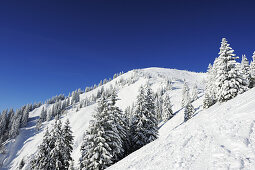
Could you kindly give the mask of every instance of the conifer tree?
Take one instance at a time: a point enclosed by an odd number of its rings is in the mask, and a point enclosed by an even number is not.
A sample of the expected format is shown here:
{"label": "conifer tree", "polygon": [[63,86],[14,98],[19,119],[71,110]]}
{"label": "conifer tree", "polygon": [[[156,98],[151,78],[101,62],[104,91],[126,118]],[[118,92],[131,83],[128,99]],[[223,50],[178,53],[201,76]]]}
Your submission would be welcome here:
{"label": "conifer tree", "polygon": [[133,150],[136,150],[149,143],[153,141],[157,138],[158,134],[157,120],[156,118],[155,109],[152,91],[147,85],[145,89],[142,87],[140,88],[138,97],[137,98],[136,109],[133,116],[131,126],[131,132],[132,140]]}
{"label": "conifer tree", "polygon": [[27,105],[23,111],[22,114],[21,123],[21,127],[25,127],[27,125],[29,114],[29,106]]}
{"label": "conifer tree", "polygon": [[52,163],[52,161],[50,157],[50,153],[53,148],[51,144],[52,144],[52,137],[49,132],[47,128],[43,138],[42,144],[40,144],[38,148],[39,150],[36,156],[32,161],[31,164],[31,168],[37,170],[46,170],[44,169],[50,170],[54,170],[55,168],[55,167]]}
{"label": "conifer tree", "polygon": [[205,89],[205,97],[203,103],[203,108],[208,108],[213,105],[216,101],[216,88],[214,80],[215,80],[216,74],[215,76],[215,71],[212,65],[210,64],[209,64],[207,72],[207,77]]}
{"label": "conifer tree", "polygon": [[172,105],[170,101],[170,97],[167,95],[166,96],[163,103],[163,121],[165,122],[171,119],[174,115],[172,109]]}
{"label": "conifer tree", "polygon": [[182,104],[181,102],[183,108],[184,107],[188,104],[187,103],[192,99],[190,99],[189,88],[186,82],[185,81],[183,86],[182,93]]}
{"label": "conifer tree", "polygon": [[105,95],[102,95],[98,103],[97,111],[96,112],[93,116],[94,117],[94,121],[90,123],[90,127],[86,132],[81,150],[82,154],[82,156],[80,160],[81,162],[81,169],[88,170],[92,170],[97,169],[99,170],[104,169],[111,165],[113,163],[112,158],[113,158],[112,151],[111,146],[110,148],[109,140],[111,140],[111,135],[115,136],[114,135],[112,131],[107,132],[107,128],[111,127],[108,116],[107,112],[108,108],[108,104]]}
{"label": "conifer tree", "polygon": [[242,60],[240,66],[240,71],[243,81],[242,85],[246,87],[247,89],[250,85],[250,78],[251,80],[250,75],[250,67],[249,62],[246,56],[244,55],[242,55]]}
{"label": "conifer tree", "polygon": [[221,44],[219,55],[219,57],[215,60],[216,62],[215,61],[216,76],[215,80],[217,91],[217,98],[219,102],[223,102],[231,99],[235,97],[237,94],[242,93],[247,90],[245,86],[243,86],[243,80],[239,70],[236,67],[236,63],[235,58],[236,60],[235,54],[233,54],[234,51],[227,42],[228,41],[224,38],[223,37]]}
{"label": "conifer tree", "polygon": [[191,118],[195,112],[195,110],[192,104],[190,103],[192,102],[188,102],[184,109],[184,122],[185,122]]}
{"label": "conifer tree", "polygon": [[192,101],[194,101],[198,99],[198,88],[196,84],[193,86],[193,87],[191,95],[193,95],[191,97]]}
{"label": "conifer tree", "polygon": [[44,107],[43,106],[40,116],[40,120],[41,118],[42,122],[46,121],[47,117],[47,109],[46,111]]}
{"label": "conifer tree", "polygon": [[250,78],[251,78],[250,82],[250,86],[248,87],[253,88],[255,85],[255,50],[252,57],[252,62],[250,64]]}
{"label": "conifer tree", "polygon": [[67,119],[64,126],[62,130],[62,135],[64,139],[64,144],[63,148],[64,150],[63,157],[64,161],[64,165],[66,169],[70,166],[70,162],[72,162],[72,160],[71,153],[73,149],[72,144],[73,146],[73,138],[71,129],[69,119]]}

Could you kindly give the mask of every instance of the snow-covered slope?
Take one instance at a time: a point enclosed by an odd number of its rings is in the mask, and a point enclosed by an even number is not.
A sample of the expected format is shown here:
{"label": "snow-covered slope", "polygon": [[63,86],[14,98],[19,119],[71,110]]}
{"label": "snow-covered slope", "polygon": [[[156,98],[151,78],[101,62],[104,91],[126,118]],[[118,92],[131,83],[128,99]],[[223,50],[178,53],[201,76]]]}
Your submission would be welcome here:
{"label": "snow-covered slope", "polygon": [[[179,116],[183,118],[182,111],[175,117],[167,122],[160,130],[160,137],[155,141],[138,150],[109,168],[109,170],[129,169],[132,170],[153,170],[158,169],[162,170],[177,169],[192,169],[197,170],[214,169],[244,169],[255,170],[255,89],[252,89],[247,92],[225,103],[217,104],[206,110],[196,112],[197,114],[186,123],[175,124],[179,121]],[[197,106],[201,105],[201,97],[196,103]]]}
{"label": "snow-covered slope", "polygon": [[[123,111],[127,106],[131,106],[135,102],[139,87],[147,83],[151,84],[152,88],[155,92],[166,86],[167,80],[171,80],[173,82],[172,86],[172,90],[168,90],[165,95],[169,95],[171,97],[171,101],[173,105],[173,111],[178,114],[169,122],[161,127],[160,132],[160,139],[156,142],[163,141],[171,130],[179,125],[183,122],[183,114],[181,108],[181,92],[184,81],[185,80],[190,87],[197,85],[200,92],[198,101],[193,102],[198,113],[201,108],[203,90],[203,85],[205,74],[203,73],[197,73],[172,69],[156,68],[148,68],[146,69],[132,70],[118,77],[104,85],[103,86],[105,90],[111,87],[111,86],[118,90],[118,96],[121,100],[116,103]],[[29,123],[27,127],[21,129],[20,134],[15,140],[10,141],[8,145],[7,144],[8,153],[4,155],[0,155],[0,163],[2,163],[2,169],[16,169],[23,158],[27,163],[31,157],[37,150],[37,146],[41,143],[44,132],[47,126],[50,130],[54,124],[54,120],[48,122],[44,122],[42,130],[38,133],[35,129],[36,120],[37,120],[43,107],[50,109],[53,105],[43,105],[30,113]],[[95,104],[82,108],[77,112],[75,108],[67,110],[60,120],[66,121],[65,119],[69,118],[74,136],[74,149],[72,156],[77,166],[80,155],[80,148],[83,138],[83,134],[88,127],[91,117],[95,110],[96,104]],[[89,92],[84,93],[80,95],[81,100],[85,99],[97,94],[97,91],[103,87],[99,87]],[[125,159],[116,166],[128,166],[129,159]],[[182,134],[184,138],[187,135]],[[121,168],[112,168],[115,169],[123,169]],[[133,154],[129,156],[129,158],[133,156]],[[134,154],[139,153],[139,151],[135,153]]]}

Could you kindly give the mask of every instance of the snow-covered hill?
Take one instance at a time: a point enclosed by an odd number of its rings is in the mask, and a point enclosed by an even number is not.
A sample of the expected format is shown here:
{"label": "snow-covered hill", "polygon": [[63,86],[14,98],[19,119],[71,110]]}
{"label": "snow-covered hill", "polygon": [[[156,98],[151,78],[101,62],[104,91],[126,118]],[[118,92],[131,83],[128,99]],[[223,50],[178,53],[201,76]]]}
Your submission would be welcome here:
{"label": "snow-covered hill", "polygon": [[[169,135],[172,130],[177,136],[171,139],[173,142],[176,137],[181,138],[181,137],[185,138],[189,135],[185,133],[190,133],[188,130],[177,133],[179,128],[186,127],[193,122],[193,119],[187,123],[182,125],[183,119],[183,114],[181,108],[181,93],[184,81],[191,87],[197,85],[200,93],[198,100],[194,102],[194,105],[197,110],[196,113],[200,112],[202,108],[201,108],[203,92],[205,75],[204,73],[197,73],[172,69],[158,68],[148,68],[146,69],[132,70],[103,85],[104,89],[107,89],[113,87],[117,90],[120,100],[116,103],[123,111],[127,106],[131,106],[136,100],[139,87],[149,83],[155,93],[167,85],[167,80],[172,80],[172,90],[168,90],[165,94],[170,96],[173,107],[173,111],[178,114],[170,121],[161,127],[160,132],[160,138],[153,143],[157,143],[158,150],[156,152],[153,144],[146,146],[147,150],[146,152],[139,150],[113,167],[113,169],[122,169],[121,166],[126,168],[130,167],[146,169],[149,166],[141,167],[143,164],[147,164],[147,162],[140,159],[145,159],[149,158],[150,154],[148,150],[154,150],[153,153],[164,153],[159,145],[166,139],[165,142],[169,141]],[[28,163],[31,157],[37,150],[37,146],[41,143],[43,135],[47,126],[50,130],[54,124],[54,120],[48,122],[44,122],[42,130],[40,132],[36,131],[35,125],[43,107],[45,107],[48,111],[53,105],[42,105],[42,106],[30,112],[28,127],[21,129],[20,134],[16,139],[9,142],[7,146],[8,153],[4,155],[0,155],[0,163],[2,163],[2,169],[16,169],[23,158]],[[74,150],[72,155],[76,165],[78,165],[78,161],[80,157],[80,148],[83,138],[83,134],[88,127],[91,117],[95,110],[96,104],[92,104],[77,111],[75,108],[67,110],[61,118],[64,122],[68,118],[70,121],[74,137]],[[80,95],[81,101],[92,96],[97,94],[97,92],[103,87],[100,87]],[[137,156],[137,154],[141,157],[136,159],[141,161],[141,164],[135,164],[137,161],[133,161],[133,158]],[[162,158],[162,165],[164,165],[164,158]],[[132,161],[136,166],[131,166]],[[191,141],[196,139],[195,137],[190,139]],[[145,152],[141,156],[138,153]],[[188,140],[186,146],[190,145]],[[155,165],[161,163],[157,161]],[[183,152],[189,153],[188,150]],[[178,150],[174,150],[177,154]],[[197,119],[197,115],[194,119]],[[147,148],[151,146],[153,148]]]}
{"label": "snow-covered hill", "polygon": [[[125,169],[136,170],[153,170],[158,169],[162,170],[177,169],[192,169],[196,170],[213,169],[244,169],[255,170],[255,89],[252,89],[225,103],[215,105],[206,110],[201,111],[197,111],[195,116],[186,123],[181,123],[178,117],[183,117],[182,111],[175,117],[167,122],[160,130],[160,137],[155,141],[138,150],[109,168],[109,170]],[[200,99],[196,102],[195,106],[201,105],[202,99]]]}

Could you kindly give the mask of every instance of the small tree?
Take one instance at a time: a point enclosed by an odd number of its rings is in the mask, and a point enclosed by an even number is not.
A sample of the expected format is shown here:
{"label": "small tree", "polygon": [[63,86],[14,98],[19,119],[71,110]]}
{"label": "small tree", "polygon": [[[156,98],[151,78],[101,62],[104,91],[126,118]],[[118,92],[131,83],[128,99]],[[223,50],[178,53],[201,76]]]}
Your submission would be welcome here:
{"label": "small tree", "polygon": [[185,107],[184,112],[184,122],[188,121],[193,115],[195,112],[195,110],[193,106],[189,101]]}
{"label": "small tree", "polygon": [[253,88],[255,85],[255,50],[252,57],[252,59],[253,59],[251,63],[250,64],[250,78],[251,78],[250,82],[250,86],[248,87]]}
{"label": "small tree", "polygon": [[163,103],[163,121],[165,122],[171,119],[174,115],[172,110],[172,106],[169,96],[166,96]]}

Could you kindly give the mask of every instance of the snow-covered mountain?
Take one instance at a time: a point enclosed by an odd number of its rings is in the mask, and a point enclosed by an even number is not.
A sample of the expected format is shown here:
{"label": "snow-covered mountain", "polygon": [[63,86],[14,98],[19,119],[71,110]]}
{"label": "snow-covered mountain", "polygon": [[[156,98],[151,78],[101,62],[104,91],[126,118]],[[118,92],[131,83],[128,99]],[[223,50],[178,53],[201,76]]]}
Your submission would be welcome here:
{"label": "snow-covered mountain", "polygon": [[[165,95],[169,95],[176,116],[165,124],[161,124],[159,139],[125,158],[110,169],[136,169],[140,168],[145,169],[156,169],[154,167],[163,165],[161,169],[178,168],[183,169],[194,166],[190,163],[192,159],[198,160],[199,155],[204,155],[204,160],[200,159],[202,163],[197,165],[198,168],[203,166],[207,156],[204,149],[208,145],[213,147],[209,149],[218,149],[217,147],[205,142],[198,142],[201,140],[205,141],[221,132],[219,128],[215,132],[214,122],[216,127],[227,117],[223,119],[216,109],[223,107],[217,105],[211,108],[206,111],[202,111],[202,103],[205,75],[204,73],[197,73],[172,69],[158,68],[147,68],[130,71],[95,89],[80,95],[80,100],[82,101],[96,94],[102,88],[107,89],[113,87],[117,90],[119,99],[117,105],[123,110],[134,103],[138,94],[138,88],[146,84],[150,84],[154,92],[156,92],[167,86],[168,79],[173,83],[171,89],[167,88]],[[50,111],[52,104],[45,104],[30,112],[28,125],[20,130],[20,134],[15,139],[8,142],[7,147],[7,153],[3,155],[0,154],[0,162],[2,165],[2,169],[17,169],[22,159],[27,163],[37,151],[37,147],[42,141],[43,135],[47,126],[50,130],[53,126],[54,120],[43,123],[42,130],[38,132],[35,125],[43,107]],[[68,117],[74,136],[74,148],[72,156],[77,166],[81,155],[80,150],[84,133],[88,126],[97,105],[98,104],[94,103],[77,111],[76,107],[70,108],[62,115],[61,120],[65,121]],[[199,94],[198,99],[193,104],[195,107],[197,116],[183,125],[183,111],[181,106],[182,92],[182,88],[185,81],[191,89],[194,85],[198,85]],[[226,149],[229,140],[219,148],[219,153],[217,159],[225,158],[222,150]],[[210,117],[210,110],[214,113],[215,117]],[[209,124],[209,118],[216,121]],[[215,122],[221,118],[221,122]],[[217,140],[221,141],[221,138],[217,138]],[[250,160],[248,158],[242,162]],[[26,169],[27,165],[25,165],[23,169]],[[214,143],[216,139],[212,138]],[[211,133],[207,132],[211,129]],[[204,137],[208,134],[208,138]]]}

